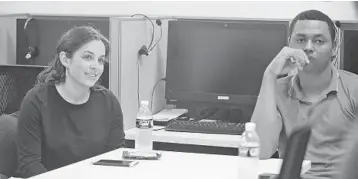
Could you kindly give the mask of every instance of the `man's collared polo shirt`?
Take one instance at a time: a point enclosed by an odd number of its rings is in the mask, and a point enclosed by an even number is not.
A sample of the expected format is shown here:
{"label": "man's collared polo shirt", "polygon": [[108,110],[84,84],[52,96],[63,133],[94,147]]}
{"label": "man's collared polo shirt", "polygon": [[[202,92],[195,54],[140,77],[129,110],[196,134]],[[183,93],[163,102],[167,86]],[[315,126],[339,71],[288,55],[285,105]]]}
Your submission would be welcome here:
{"label": "man's collared polo shirt", "polygon": [[337,174],[336,168],[346,150],[344,143],[349,131],[357,120],[358,98],[358,76],[352,73],[341,70],[337,70],[333,66],[332,71],[332,77],[330,85],[318,99],[317,102],[305,101],[299,84],[299,80],[298,76],[292,76],[283,78],[278,80],[277,91],[277,105],[279,116],[281,117],[283,129],[276,130],[282,130],[279,139],[279,148],[280,156],[282,156],[287,139],[294,129],[299,126],[308,124],[312,125],[311,136],[307,148],[305,159],[310,160],[312,164],[311,170],[306,174],[305,178],[331,178]]}

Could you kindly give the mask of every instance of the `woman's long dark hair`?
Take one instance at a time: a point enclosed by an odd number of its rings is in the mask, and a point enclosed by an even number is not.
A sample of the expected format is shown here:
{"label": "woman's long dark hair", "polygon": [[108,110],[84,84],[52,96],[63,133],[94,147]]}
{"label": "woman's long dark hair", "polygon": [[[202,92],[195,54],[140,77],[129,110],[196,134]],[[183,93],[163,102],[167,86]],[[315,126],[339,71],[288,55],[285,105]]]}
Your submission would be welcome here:
{"label": "woman's long dark hair", "polygon": [[[75,52],[79,49],[84,45],[94,40],[98,40],[102,41],[105,46],[105,58],[108,59],[109,55],[109,42],[107,38],[94,28],[89,26],[79,26],[71,29],[64,34],[62,36],[59,41],[57,45],[57,50],[53,60],[46,69],[39,74],[37,78],[37,84],[49,84],[53,85],[65,82],[66,78],[66,68],[62,64],[60,60],[59,55],[62,51],[66,53],[67,58],[72,58]],[[90,88],[95,89],[104,89],[100,84],[100,80],[98,80],[95,85]]]}

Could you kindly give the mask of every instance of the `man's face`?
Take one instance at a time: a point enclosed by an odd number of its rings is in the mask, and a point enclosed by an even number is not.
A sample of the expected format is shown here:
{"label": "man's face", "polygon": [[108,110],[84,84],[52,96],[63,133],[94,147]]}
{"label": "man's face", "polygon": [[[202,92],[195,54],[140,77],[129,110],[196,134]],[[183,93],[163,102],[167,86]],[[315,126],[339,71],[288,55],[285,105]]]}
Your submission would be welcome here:
{"label": "man's face", "polygon": [[308,65],[303,68],[303,71],[309,73],[320,73],[327,68],[328,64],[330,66],[333,46],[332,40],[328,25],[326,22],[317,20],[298,20],[295,25],[290,38],[289,45],[291,48],[300,49],[304,50],[310,62]]}

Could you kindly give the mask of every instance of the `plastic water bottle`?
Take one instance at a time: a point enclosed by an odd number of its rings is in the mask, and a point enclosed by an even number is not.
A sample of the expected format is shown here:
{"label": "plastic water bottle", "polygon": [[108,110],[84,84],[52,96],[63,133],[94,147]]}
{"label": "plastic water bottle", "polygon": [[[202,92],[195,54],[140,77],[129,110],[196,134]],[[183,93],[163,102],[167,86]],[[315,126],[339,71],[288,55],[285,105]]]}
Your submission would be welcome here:
{"label": "plastic water bottle", "polygon": [[256,124],[251,122],[249,122],[245,124],[245,130],[241,136],[241,140],[240,140],[238,149],[239,157],[239,176],[241,176],[246,179],[256,179],[258,178],[259,170],[259,158],[260,140],[258,135],[256,131]]}
{"label": "plastic water bottle", "polygon": [[152,135],[153,125],[153,116],[151,111],[149,107],[149,101],[141,101],[139,110],[138,111],[136,119],[136,126],[137,130],[135,142],[135,149],[142,151],[149,151],[153,149]]}

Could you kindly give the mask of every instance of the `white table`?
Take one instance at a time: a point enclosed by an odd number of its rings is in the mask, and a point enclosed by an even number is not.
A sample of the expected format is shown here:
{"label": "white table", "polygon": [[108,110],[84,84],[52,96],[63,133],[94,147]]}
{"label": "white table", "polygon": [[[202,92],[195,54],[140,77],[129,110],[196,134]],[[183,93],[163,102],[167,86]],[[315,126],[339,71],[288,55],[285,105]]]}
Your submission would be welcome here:
{"label": "white table", "polygon": [[[33,177],[35,179],[64,179],[68,178],[79,179],[97,179],[101,178],[112,179],[161,179],[188,179],[195,178],[216,179],[220,178],[229,179],[252,179],[245,177],[245,173],[238,173],[238,166],[244,163],[236,156],[205,154],[199,154],[163,151],[161,160],[151,161],[141,161],[135,166],[131,168],[106,166],[98,166],[91,164],[101,159],[122,159],[122,150],[134,150],[132,149],[118,149],[71,165]],[[278,159],[270,159],[268,160],[260,161],[259,168],[261,173],[271,173],[275,174],[279,173],[282,161]],[[310,161],[304,161],[303,165],[302,172],[306,172],[310,167]]]}
{"label": "white table", "polygon": [[[181,132],[165,131],[162,126],[154,126],[153,137],[153,141],[156,142],[160,142],[178,144],[185,144],[198,145],[209,146],[220,147],[237,148],[239,143],[240,137],[240,135],[234,135],[214,134],[192,133],[185,132]],[[136,128],[131,128],[133,129],[126,130],[125,133],[126,134],[125,138],[128,140],[135,140]],[[162,130],[157,130],[157,129],[161,129]]]}

